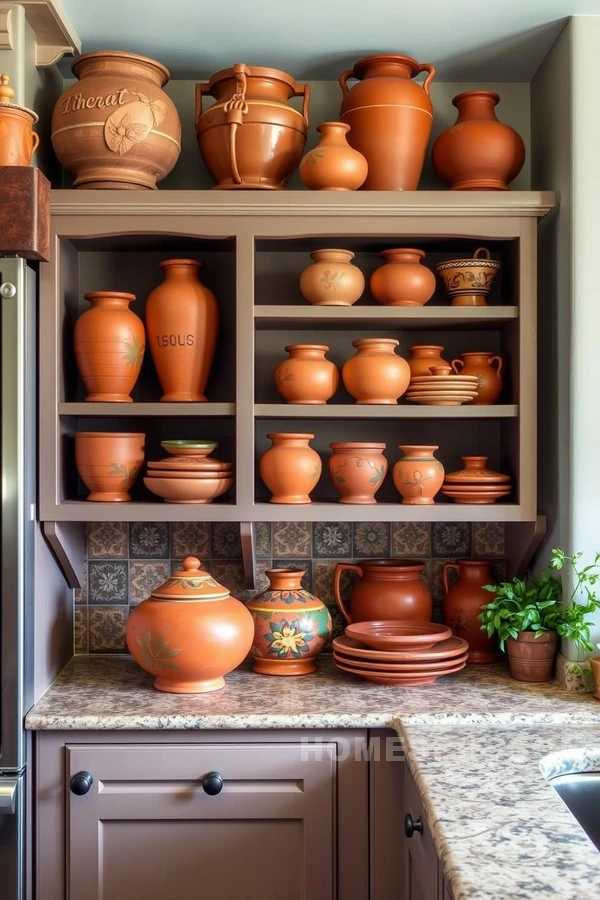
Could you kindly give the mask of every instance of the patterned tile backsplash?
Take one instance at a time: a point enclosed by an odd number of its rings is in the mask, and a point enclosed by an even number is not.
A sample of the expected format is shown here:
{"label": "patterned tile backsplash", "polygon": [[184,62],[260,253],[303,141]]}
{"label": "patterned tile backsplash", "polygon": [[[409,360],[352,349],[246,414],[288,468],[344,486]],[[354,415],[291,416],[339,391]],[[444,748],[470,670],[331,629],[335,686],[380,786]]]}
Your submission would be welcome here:
{"label": "patterned tile backsplash", "polygon": [[[440,619],[443,596],[442,571],[444,563],[462,556],[502,559],[505,551],[505,529],[501,523],[317,523],[260,523],[254,526],[257,561],[257,587],[254,592],[245,590],[239,529],[238,523],[199,523],[90,523],[87,527],[87,552],[83,588],[75,593],[75,652],[79,654],[125,651],[125,625],[130,608],[148,597],[188,555],[198,556],[206,568],[239,599],[246,600],[268,585],[265,570],[272,567],[301,566],[306,569],[304,585],[331,608],[336,633],[343,632],[343,623],[336,609],[332,589],[335,562],[387,557],[416,558],[426,563],[426,572],[434,598],[434,617]],[[341,580],[347,592],[351,586],[350,576]]]}

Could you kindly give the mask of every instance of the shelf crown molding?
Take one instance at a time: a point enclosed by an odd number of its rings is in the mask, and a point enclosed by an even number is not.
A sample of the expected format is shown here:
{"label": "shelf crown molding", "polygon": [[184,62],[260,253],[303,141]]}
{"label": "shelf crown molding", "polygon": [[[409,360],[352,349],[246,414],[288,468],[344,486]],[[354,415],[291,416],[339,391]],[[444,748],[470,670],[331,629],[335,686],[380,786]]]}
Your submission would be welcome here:
{"label": "shelf crown molding", "polygon": [[81,50],[81,42],[60,0],[20,0],[16,3],[0,2],[0,49],[14,49],[11,34],[10,12],[16,6],[23,7],[27,21],[34,35],[35,43],[35,63],[37,67],[44,68],[57,64],[64,55],[78,55]]}

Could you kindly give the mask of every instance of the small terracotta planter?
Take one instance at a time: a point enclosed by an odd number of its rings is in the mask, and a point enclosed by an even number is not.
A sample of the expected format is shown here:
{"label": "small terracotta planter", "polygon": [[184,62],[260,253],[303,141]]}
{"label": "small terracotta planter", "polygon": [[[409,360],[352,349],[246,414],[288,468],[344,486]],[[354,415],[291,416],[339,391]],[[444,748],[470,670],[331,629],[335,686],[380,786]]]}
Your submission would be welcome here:
{"label": "small terracotta planter", "polygon": [[325,356],[329,349],[327,345],[307,344],[287,345],[285,349],[290,359],[283,361],[275,368],[274,377],[277,390],[289,404],[325,404],[333,395],[339,386],[339,373],[336,365]]}
{"label": "small terracotta planter", "polygon": [[80,432],[75,434],[75,456],[77,469],[82,480],[89,490],[88,501],[114,502],[131,501],[129,490],[140,472],[144,458],[145,435],[141,433],[104,433]]}
{"label": "small terracotta planter", "polygon": [[294,433],[268,433],[267,438],[272,441],[272,446],[262,454],[259,464],[259,472],[263,481],[272,494],[270,503],[293,504],[311,504],[310,494],[319,480],[322,469],[322,464],[318,453],[309,446],[309,441],[314,438],[314,434]]}
{"label": "small terracotta planter", "polygon": [[340,503],[371,504],[376,503],[375,494],[382,485],[388,469],[388,463],[382,452],[386,447],[385,443],[335,442],[330,444],[332,452],[329,462],[329,472],[334,485],[340,494]]}
{"label": "small terracotta planter", "polygon": [[509,661],[511,676],[516,680],[534,683],[548,682],[552,679],[553,669],[557,646],[558,635],[555,631],[544,632],[537,638],[535,632],[524,631],[519,633],[518,639],[506,639],[506,649]]}
{"label": "small terracotta planter", "polygon": [[312,305],[341,306],[351,306],[362,296],[365,286],[365,279],[361,270],[351,263],[355,255],[351,250],[325,248],[310,253],[313,262],[300,274],[299,287],[303,297]]}
{"label": "small terracotta planter", "polygon": [[370,290],[377,302],[385,306],[423,306],[429,301],[435,292],[436,280],[434,273],[421,263],[425,256],[424,251],[418,249],[398,248],[385,250],[380,254],[385,263],[372,273],[370,280]]}
{"label": "small terracotta planter", "polygon": [[594,681],[594,697],[600,701],[600,656],[596,656],[589,659],[590,664],[592,669],[592,673]]}

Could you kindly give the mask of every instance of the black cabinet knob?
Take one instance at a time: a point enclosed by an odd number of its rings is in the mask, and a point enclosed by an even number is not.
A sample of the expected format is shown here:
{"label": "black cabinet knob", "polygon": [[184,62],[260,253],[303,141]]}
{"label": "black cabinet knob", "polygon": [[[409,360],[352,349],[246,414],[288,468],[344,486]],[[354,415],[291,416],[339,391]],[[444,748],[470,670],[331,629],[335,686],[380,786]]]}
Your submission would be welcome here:
{"label": "black cabinet knob", "polygon": [[217,772],[209,772],[204,778],[202,782],[202,786],[205,793],[211,796],[214,796],[220,793],[223,787],[223,777]]}
{"label": "black cabinet knob", "polygon": [[404,821],[404,828],[405,834],[407,838],[412,838],[415,832],[423,833],[423,825],[420,819],[413,820],[411,813],[406,813]]}
{"label": "black cabinet knob", "polygon": [[75,774],[70,781],[70,789],[72,793],[81,796],[87,794],[93,783],[93,776],[88,772],[82,771]]}

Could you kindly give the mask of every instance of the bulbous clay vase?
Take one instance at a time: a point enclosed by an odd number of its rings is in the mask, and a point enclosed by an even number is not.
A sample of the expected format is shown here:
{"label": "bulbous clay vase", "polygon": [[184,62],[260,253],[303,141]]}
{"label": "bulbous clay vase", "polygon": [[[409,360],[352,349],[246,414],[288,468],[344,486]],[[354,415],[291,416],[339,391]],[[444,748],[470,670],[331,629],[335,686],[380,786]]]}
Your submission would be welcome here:
{"label": "bulbous clay vase", "polygon": [[285,349],[290,358],[277,366],[274,373],[275,384],[278,391],[287,402],[293,404],[325,404],[335,393],[339,384],[339,373],[336,365],[325,356],[329,349],[327,345],[287,345]]}
{"label": "bulbous clay vase", "polygon": [[37,113],[24,107],[13,103],[14,91],[9,85],[9,78],[8,74],[1,74],[0,79],[0,166],[29,166],[33,155],[39,144],[39,136],[32,130],[38,119]]}
{"label": "bulbous clay vase", "polygon": [[[411,57],[395,54],[376,54],[360,60],[339,78],[343,94],[340,119],[352,127],[347,139],[350,145],[363,154],[368,164],[368,175],[362,186],[363,190],[417,190],[432,126],[433,110],[428,90],[436,72],[429,63],[419,63]],[[422,71],[429,73],[422,86],[411,80]],[[359,81],[349,90],[347,83],[351,77]]]}
{"label": "bulbous clay vase", "polygon": [[74,188],[90,188],[152,189],[172,170],[180,154],[181,126],[177,109],[172,101],[162,89],[169,80],[169,72],[162,64],[146,57],[119,51],[99,51],[79,56],[72,64],[72,72],[79,80],[63,93],[55,106],[52,117],[52,143],[55,153],[65,169],[75,176]]}
{"label": "bulbous clay vase", "polygon": [[434,452],[440,448],[436,446],[400,445],[398,449],[405,455],[395,465],[393,471],[393,480],[396,488],[403,498],[403,504],[414,505],[430,505],[434,503],[434,498],[441,488],[444,480],[444,469],[442,463],[434,457]]}
{"label": "bulbous clay vase", "polygon": [[365,284],[364,274],[351,262],[355,255],[352,251],[340,249],[322,249],[310,253],[314,263],[307,267],[300,276],[299,287],[304,298],[313,305],[351,306],[363,295]]}
{"label": "bulbous clay vase", "polygon": [[340,503],[369,504],[376,504],[375,495],[382,485],[388,469],[388,463],[382,452],[386,447],[385,443],[343,442],[334,442],[329,444],[333,454],[329,460],[329,472],[334,485],[340,494]]}
{"label": "bulbous clay vase", "polygon": [[485,247],[479,247],[474,252],[472,258],[463,258],[448,260],[436,265],[436,271],[443,281],[445,289],[451,301],[451,306],[486,306],[488,296],[498,273],[501,269],[501,261],[492,259],[489,249]]}
{"label": "bulbous clay vase", "polygon": [[[282,189],[302,157],[308,128],[309,86],[298,84],[291,75],[277,69],[237,63],[231,68],[214,73],[208,82],[196,84],[196,131],[201,155],[216,183],[216,189]],[[291,97],[303,97],[302,113],[288,104]],[[202,110],[202,99],[206,94],[214,97],[216,102],[206,110]]]}
{"label": "bulbous clay vase", "polygon": [[353,341],[353,345],[357,351],[356,355],[345,362],[342,368],[342,379],[347,391],[353,396],[358,404],[397,404],[398,399],[407,389],[410,378],[410,370],[408,364],[403,358],[396,355],[395,348],[400,344],[396,339],[366,338]]}
{"label": "bulbous clay vase", "polygon": [[514,129],[498,121],[494,110],[500,99],[499,95],[491,91],[475,90],[462,93],[454,97],[452,103],[459,110],[456,124],[440,134],[433,145],[432,162],[437,175],[454,190],[508,190],[508,184],[521,172],[525,158],[525,149],[522,139]]}
{"label": "bulbous clay vase", "polygon": [[112,502],[131,501],[129,491],[142,468],[144,457],[145,434],[141,433],[113,433],[79,432],[75,435],[75,460],[79,476],[89,490],[88,501]]}
{"label": "bulbous clay vase", "polygon": [[254,628],[252,616],[241,602],[235,598],[207,572],[201,569],[200,561],[193,556],[183,559],[183,569],[175,572],[163,585],[152,592],[151,596],[132,609],[126,624],[126,638],[128,649],[139,666],[154,677],[154,687],[158,690],[177,693],[203,693],[221,690],[225,685],[224,675],[236,668],[246,657],[252,644]]}
{"label": "bulbous clay vase", "polygon": [[139,375],[145,348],[145,333],[143,323],[129,308],[129,304],[135,300],[135,294],[100,291],[86,293],[84,297],[92,306],[77,319],[74,331],[74,347],[77,364],[81,377],[88,392],[87,401],[98,402],[132,402],[130,395]]}
{"label": "bulbous clay vase", "polygon": [[386,263],[373,272],[370,279],[370,290],[377,302],[386,306],[423,306],[432,298],[436,286],[436,281],[434,273],[420,263],[425,256],[425,252],[417,249],[388,249],[380,254]]}
{"label": "bulbous clay vase", "polygon": [[290,568],[266,569],[269,587],[248,602],[246,607],[250,612],[254,621],[254,638],[252,646],[253,670],[264,675],[291,676],[309,674],[316,671],[316,658],[330,639],[332,627],[331,617],[325,605],[317,598],[302,588],[301,582],[306,570]]}
{"label": "bulbous clay vase", "polygon": [[310,494],[319,480],[322,469],[322,464],[318,453],[309,446],[309,441],[314,438],[314,434],[290,433],[271,433],[266,436],[273,445],[262,454],[259,465],[260,476],[272,495],[270,503],[295,504],[311,504]]}
{"label": "bulbous clay vase", "polygon": [[503,387],[502,370],[503,362],[501,357],[490,352],[469,352],[461,354],[461,358],[452,361],[452,368],[456,374],[476,376],[478,380],[477,385],[477,396],[474,400],[470,401],[471,405],[494,404],[501,395]]}
{"label": "bulbous clay vase", "polygon": [[300,164],[299,174],[304,184],[310,189],[319,190],[351,191],[359,188],[367,177],[368,165],[364,156],[348,144],[346,136],[351,126],[340,122],[327,122],[317,126],[317,130],[322,136],[317,147],[307,153],[303,158]]}
{"label": "bulbous clay vase", "polygon": [[151,292],[147,300],[145,313],[147,334],[151,353],[164,394],[160,399],[164,402],[203,402],[207,400],[204,392],[213,362],[218,334],[219,312],[216,299],[212,292],[200,282],[198,274],[204,263],[191,259],[169,259],[160,263],[160,267],[165,273],[165,281]]}
{"label": "bulbous clay vase", "polygon": [[553,671],[558,639],[558,633],[554,631],[541,632],[521,631],[516,639],[508,638],[506,642],[506,652],[508,657],[511,677],[516,680],[531,683],[544,683],[551,680]]}
{"label": "bulbous clay vase", "polygon": [[431,345],[415,345],[408,348],[410,355],[408,361],[411,377],[426,376],[431,375],[431,368],[443,367],[450,368],[450,363],[445,361],[441,355],[444,350],[443,346]]}
{"label": "bulbous clay vase", "polygon": [[[494,583],[490,562],[485,560],[460,559],[455,563],[449,563],[444,566],[443,574],[444,600],[444,623],[452,628],[453,634],[468,641],[469,645],[469,663],[494,663],[498,657],[497,652],[498,642],[496,637],[488,638],[486,632],[481,630],[481,623],[477,618],[482,606],[490,602],[493,595],[483,589],[483,585]],[[450,587],[448,576],[451,571],[458,573],[458,580]]]}
{"label": "bulbous clay vase", "polygon": [[[376,559],[361,561],[357,565],[342,563],[336,565],[334,573],[334,594],[336,603],[346,622],[411,620],[409,621],[430,621],[432,613],[432,595],[423,576],[425,565],[416,561],[396,559]],[[349,608],[345,605],[341,590],[341,576],[346,571],[352,571],[360,575],[351,591]]]}

